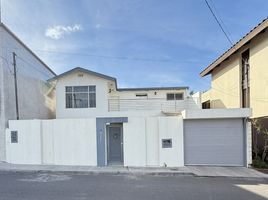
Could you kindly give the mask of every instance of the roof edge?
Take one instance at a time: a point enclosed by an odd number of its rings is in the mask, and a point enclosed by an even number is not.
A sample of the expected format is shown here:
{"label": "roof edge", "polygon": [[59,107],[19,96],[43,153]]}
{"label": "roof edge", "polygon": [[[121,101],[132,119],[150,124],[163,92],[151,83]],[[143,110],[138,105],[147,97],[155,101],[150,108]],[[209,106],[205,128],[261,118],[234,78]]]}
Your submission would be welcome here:
{"label": "roof edge", "polygon": [[28,46],[11,31],[2,21],[0,24],[1,28],[2,27],[19,43],[28,51],[43,65],[54,75],[57,75],[50,67],[35,54]]}
{"label": "roof edge", "polygon": [[262,31],[266,29],[268,26],[268,17],[265,19],[260,23],[252,29],[237,42],[230,48],[226,51],[219,57],[207,67],[199,74],[202,78],[203,77],[211,73],[213,69],[223,62],[226,59],[230,56],[232,55],[248,42],[256,36]]}
{"label": "roof edge", "polygon": [[149,87],[141,88],[143,87],[139,88],[118,88],[117,91],[141,91],[156,90],[178,90],[189,89],[189,87],[187,86],[183,86],[181,87]]}
{"label": "roof edge", "polygon": [[50,82],[56,80],[62,77],[75,72],[78,71],[84,72],[85,73],[93,75],[104,79],[114,81],[116,82],[116,78],[109,76],[96,72],[80,67],[75,67],[77,68],[74,68],[70,70],[56,76],[50,79],[47,80]]}

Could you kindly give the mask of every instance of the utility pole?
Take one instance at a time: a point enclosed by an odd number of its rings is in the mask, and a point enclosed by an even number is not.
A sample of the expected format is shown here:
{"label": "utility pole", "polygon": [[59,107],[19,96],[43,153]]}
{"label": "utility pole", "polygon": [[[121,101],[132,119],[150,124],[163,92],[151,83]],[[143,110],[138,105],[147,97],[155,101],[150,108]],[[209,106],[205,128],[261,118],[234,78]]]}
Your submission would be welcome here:
{"label": "utility pole", "polygon": [[16,111],[16,119],[19,120],[19,109],[18,100],[18,96],[17,81],[17,72],[16,59],[16,55],[14,51],[13,54],[13,59],[14,75],[14,81],[15,91],[15,95]]}

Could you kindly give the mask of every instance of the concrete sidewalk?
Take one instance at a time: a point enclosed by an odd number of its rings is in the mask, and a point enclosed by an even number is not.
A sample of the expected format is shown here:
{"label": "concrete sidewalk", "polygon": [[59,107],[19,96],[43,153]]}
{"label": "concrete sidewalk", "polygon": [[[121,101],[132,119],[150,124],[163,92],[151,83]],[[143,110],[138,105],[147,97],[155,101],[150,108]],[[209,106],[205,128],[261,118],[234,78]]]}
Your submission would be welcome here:
{"label": "concrete sidewalk", "polygon": [[116,166],[102,167],[80,166],[74,166],[52,165],[34,165],[16,164],[12,164],[0,162],[0,171],[29,172],[69,172],[76,173],[99,174],[109,174],[113,175],[122,174],[147,175],[161,175],[166,176],[189,175],[201,177],[223,177],[246,178],[261,178],[268,179],[268,175],[257,171],[253,169],[242,167],[225,167],[203,166],[190,166],[169,168],[147,167],[124,167]]}

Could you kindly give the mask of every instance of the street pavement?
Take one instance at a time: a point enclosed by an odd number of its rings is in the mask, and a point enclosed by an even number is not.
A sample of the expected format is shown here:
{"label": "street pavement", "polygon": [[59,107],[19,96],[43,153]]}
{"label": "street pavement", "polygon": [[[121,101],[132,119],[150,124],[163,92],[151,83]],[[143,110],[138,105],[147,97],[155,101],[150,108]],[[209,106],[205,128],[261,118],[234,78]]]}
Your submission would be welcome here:
{"label": "street pavement", "polygon": [[240,199],[247,200],[261,200],[268,199],[268,180],[259,178],[237,178],[215,177],[198,177],[189,175],[171,176],[138,175],[132,174],[121,174],[117,175],[109,174],[93,174],[78,172],[22,172],[0,171],[0,199],[3,200],[64,200],[96,200],[135,200],[139,199],[154,200],[192,200],[196,199],[201,200],[236,200]]}

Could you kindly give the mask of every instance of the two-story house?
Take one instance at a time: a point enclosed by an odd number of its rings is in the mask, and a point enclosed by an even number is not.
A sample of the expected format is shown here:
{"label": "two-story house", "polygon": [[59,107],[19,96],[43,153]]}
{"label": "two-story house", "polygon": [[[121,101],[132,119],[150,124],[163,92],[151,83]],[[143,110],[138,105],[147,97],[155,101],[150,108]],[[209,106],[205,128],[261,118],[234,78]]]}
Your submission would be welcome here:
{"label": "two-story house", "polygon": [[50,79],[51,83],[56,79],[56,95],[57,99],[56,114],[56,118],[75,118],[98,117],[103,117],[121,115],[154,116],[173,115],[180,115],[182,110],[189,109],[197,109],[201,108],[199,93],[192,96],[188,95],[188,87],[163,87],[141,88],[118,88],[116,78],[105,75],[82,68],[78,67]]}
{"label": "two-story house", "polygon": [[47,79],[54,77],[55,73],[12,32],[7,27],[7,26],[1,23],[0,26],[0,161],[6,161],[6,143],[5,130],[8,126],[8,120],[23,119],[35,119],[37,118],[46,119],[55,117],[55,94],[54,87],[47,82]]}
{"label": "two-story house", "polygon": [[252,118],[256,118],[268,116],[268,29],[267,31],[268,23],[268,19],[266,19],[254,28],[234,45],[200,73],[201,77],[211,75],[211,87],[209,90],[202,94],[202,102],[203,108],[243,108],[248,107],[252,108]]}
{"label": "two-story house", "polygon": [[[211,74],[211,87],[209,90],[202,94],[202,108],[252,108],[252,119],[256,119],[253,124],[253,133],[252,142],[254,146],[254,155],[263,152],[265,144],[268,145],[268,140],[264,133],[268,128],[268,28],[268,18],[267,18],[253,29],[228,50],[217,59],[199,74],[203,77]],[[260,129],[256,127],[262,127]]]}

